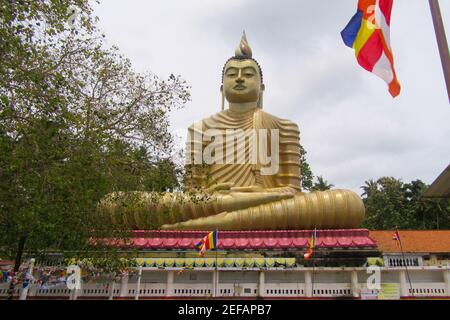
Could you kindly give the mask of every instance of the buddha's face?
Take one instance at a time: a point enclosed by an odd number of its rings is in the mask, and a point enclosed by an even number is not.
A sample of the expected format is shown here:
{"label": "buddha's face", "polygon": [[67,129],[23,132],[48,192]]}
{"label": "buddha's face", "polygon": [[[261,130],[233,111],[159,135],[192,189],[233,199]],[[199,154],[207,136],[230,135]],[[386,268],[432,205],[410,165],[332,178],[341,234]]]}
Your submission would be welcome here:
{"label": "buddha's face", "polygon": [[223,83],[223,88],[225,96],[228,102],[233,103],[240,103],[257,102],[259,98],[260,92],[262,89],[261,78],[257,64],[253,60],[247,59],[249,60],[230,60],[225,67]]}

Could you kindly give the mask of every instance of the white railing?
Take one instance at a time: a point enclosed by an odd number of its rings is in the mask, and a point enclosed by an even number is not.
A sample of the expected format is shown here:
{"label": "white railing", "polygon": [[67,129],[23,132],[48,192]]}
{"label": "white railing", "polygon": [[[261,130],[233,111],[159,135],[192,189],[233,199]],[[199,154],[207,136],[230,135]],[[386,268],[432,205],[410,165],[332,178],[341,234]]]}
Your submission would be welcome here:
{"label": "white railing", "polygon": [[275,297],[279,296],[288,297],[302,297],[306,296],[306,288],[304,283],[265,283],[264,286],[263,295],[266,297]]}
{"label": "white railing", "polygon": [[353,295],[351,287],[351,284],[343,283],[314,283],[313,290],[313,297],[350,297]]}
{"label": "white railing", "polygon": [[173,284],[173,296],[188,297],[211,297],[213,294],[213,285],[209,283],[197,284],[186,284],[176,283],[178,284]]}
{"label": "white railing", "polygon": [[408,292],[410,296],[424,297],[435,296],[441,296],[439,297],[447,296],[445,288],[445,283],[412,283],[412,295],[411,293],[411,289],[409,285],[409,283],[407,283]]}
{"label": "white railing", "polygon": [[[73,292],[69,289],[63,284],[61,284],[56,286],[47,288],[43,288],[35,285],[31,286],[29,291],[28,296],[33,297],[48,297],[69,298]],[[104,298],[109,296],[110,290],[109,286],[103,283],[93,284],[90,283],[86,284],[82,284],[81,289],[77,290],[77,298]],[[114,296],[117,296],[119,292],[117,283],[114,289]]]}
{"label": "white railing", "polygon": [[[9,283],[0,283],[0,297],[6,297],[8,296],[9,288]],[[18,286],[16,286],[14,295],[19,295],[19,290]]]}
{"label": "white railing", "polygon": [[[94,284],[88,283],[86,284],[82,284],[81,290],[78,291],[78,297],[81,298],[85,297],[86,298],[93,298],[108,297],[110,293],[110,284],[102,283],[98,284]],[[117,296],[119,292],[118,284],[115,284],[114,289],[114,295]]]}
{"label": "white railing", "polygon": [[219,283],[218,287],[217,296],[220,297],[256,297],[258,294],[258,285],[254,283]]}
{"label": "white railing", "polygon": [[67,288],[68,287],[63,284],[49,288],[42,288],[36,285],[32,285],[29,290],[28,295],[30,297],[34,297],[32,296],[39,297],[69,297],[71,293],[71,290]]}
{"label": "white railing", "polygon": [[[139,297],[162,297],[166,296],[166,284],[158,283],[142,283],[141,281],[139,292]],[[137,293],[137,285],[138,284],[134,283],[133,284],[129,283],[128,286],[125,297],[135,297]]]}

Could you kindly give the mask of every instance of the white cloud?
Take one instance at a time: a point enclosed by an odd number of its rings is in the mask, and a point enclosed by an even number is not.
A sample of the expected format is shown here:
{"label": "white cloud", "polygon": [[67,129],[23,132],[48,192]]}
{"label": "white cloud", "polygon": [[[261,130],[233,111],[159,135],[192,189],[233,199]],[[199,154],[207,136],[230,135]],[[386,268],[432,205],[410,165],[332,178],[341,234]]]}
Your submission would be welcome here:
{"label": "white cloud", "polygon": [[[192,86],[192,101],[185,109],[172,113],[173,130],[184,139],[186,127],[195,121],[220,111],[220,78],[223,64],[233,53],[244,28],[255,56],[262,66],[266,85],[265,110],[283,118],[289,118],[300,125],[302,143],[308,152],[308,160],[315,174],[320,174],[336,186],[350,188],[360,193],[358,189],[366,180],[390,174],[405,181],[419,178],[430,184],[450,161],[450,111],[432,23],[427,1],[398,0],[394,4],[391,35],[397,70],[402,86],[402,93],[397,99],[391,99],[384,82],[358,66],[352,50],[344,46],[339,33],[356,10],[357,0],[317,1],[219,0],[212,1],[202,0],[133,1],[105,0],[94,10],[100,18],[100,28],[104,30],[110,44],[117,44],[139,71],[149,70],[163,77],[171,73],[181,74]],[[440,1],[447,32],[450,32],[450,1]]]}

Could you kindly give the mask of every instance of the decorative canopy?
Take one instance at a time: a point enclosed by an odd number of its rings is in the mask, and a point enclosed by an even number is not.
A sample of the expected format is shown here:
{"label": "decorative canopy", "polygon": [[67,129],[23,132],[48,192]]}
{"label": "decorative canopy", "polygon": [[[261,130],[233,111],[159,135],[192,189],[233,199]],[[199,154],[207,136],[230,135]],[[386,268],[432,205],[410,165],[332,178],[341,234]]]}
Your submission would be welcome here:
{"label": "decorative canopy", "polygon": [[[304,249],[309,246],[309,242],[312,232],[311,230],[288,230],[284,231],[219,231],[218,236],[218,250],[249,250],[272,249]],[[209,232],[206,231],[134,231],[134,237],[130,239],[129,247],[154,250],[162,249],[171,250],[195,250],[195,244]],[[376,242],[371,238],[367,229],[349,229],[347,230],[317,230],[316,248],[353,248],[351,249],[377,248]]]}

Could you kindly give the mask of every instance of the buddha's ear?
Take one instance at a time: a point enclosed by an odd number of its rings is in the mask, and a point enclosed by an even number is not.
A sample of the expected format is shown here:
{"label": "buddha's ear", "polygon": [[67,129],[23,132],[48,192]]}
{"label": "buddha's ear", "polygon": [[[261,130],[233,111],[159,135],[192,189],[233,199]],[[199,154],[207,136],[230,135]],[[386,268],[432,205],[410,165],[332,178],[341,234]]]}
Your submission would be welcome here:
{"label": "buddha's ear", "polygon": [[223,112],[224,108],[224,99],[225,101],[224,94],[223,85],[220,86],[221,96],[221,109]]}
{"label": "buddha's ear", "polygon": [[259,109],[263,109],[263,93],[265,89],[265,85],[263,84],[261,84],[261,88],[260,92],[257,106]]}

